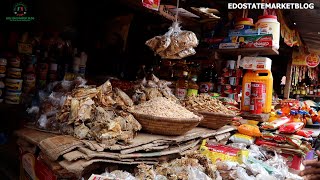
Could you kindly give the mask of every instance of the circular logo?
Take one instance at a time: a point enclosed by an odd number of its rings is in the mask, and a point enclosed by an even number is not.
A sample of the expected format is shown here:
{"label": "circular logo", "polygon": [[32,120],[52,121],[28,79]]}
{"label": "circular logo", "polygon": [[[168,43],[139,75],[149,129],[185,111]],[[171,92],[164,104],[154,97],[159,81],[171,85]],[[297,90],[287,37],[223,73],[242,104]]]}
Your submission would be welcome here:
{"label": "circular logo", "polygon": [[318,66],[318,65],[320,61],[319,56],[316,54],[312,53],[308,55],[307,55],[305,59],[307,66],[311,67],[315,67]]}
{"label": "circular logo", "polygon": [[16,3],[13,8],[13,13],[17,16],[21,17],[26,15],[27,13],[27,6],[23,3],[19,2],[21,3]]}

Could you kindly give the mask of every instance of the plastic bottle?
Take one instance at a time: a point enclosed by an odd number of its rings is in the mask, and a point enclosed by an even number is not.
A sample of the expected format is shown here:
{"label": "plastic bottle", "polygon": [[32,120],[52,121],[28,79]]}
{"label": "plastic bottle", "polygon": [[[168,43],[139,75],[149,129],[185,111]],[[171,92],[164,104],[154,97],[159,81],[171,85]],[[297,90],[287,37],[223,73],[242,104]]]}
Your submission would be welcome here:
{"label": "plastic bottle", "polygon": [[189,82],[188,87],[187,96],[194,96],[198,95],[198,91],[199,87],[196,82],[197,80],[197,78],[196,77],[192,77],[191,81]]}
{"label": "plastic bottle", "polygon": [[187,80],[188,73],[187,71],[183,71],[183,77],[179,78],[176,83],[175,94],[178,99],[183,100],[184,100],[187,94],[188,84],[188,78]]}

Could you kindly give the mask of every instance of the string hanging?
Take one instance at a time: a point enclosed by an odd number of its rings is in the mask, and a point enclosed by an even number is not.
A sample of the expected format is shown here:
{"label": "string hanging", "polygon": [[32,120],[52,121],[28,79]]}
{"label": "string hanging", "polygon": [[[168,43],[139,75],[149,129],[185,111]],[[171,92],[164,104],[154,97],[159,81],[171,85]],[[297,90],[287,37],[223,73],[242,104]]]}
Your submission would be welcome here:
{"label": "string hanging", "polygon": [[177,0],[176,13],[175,18],[175,22],[178,22],[179,6],[179,1],[181,0]]}

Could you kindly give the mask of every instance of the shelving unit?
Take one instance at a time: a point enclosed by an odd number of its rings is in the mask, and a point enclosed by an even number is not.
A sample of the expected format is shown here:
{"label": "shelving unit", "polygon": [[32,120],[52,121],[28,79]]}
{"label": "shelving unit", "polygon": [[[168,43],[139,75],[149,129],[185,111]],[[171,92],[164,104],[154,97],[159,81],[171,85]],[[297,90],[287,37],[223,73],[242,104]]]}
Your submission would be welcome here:
{"label": "shelving unit", "polygon": [[219,49],[215,52],[221,53],[219,54],[239,55],[243,55],[243,56],[255,54],[260,55],[279,55],[279,51],[274,48],[238,48],[236,49]]}

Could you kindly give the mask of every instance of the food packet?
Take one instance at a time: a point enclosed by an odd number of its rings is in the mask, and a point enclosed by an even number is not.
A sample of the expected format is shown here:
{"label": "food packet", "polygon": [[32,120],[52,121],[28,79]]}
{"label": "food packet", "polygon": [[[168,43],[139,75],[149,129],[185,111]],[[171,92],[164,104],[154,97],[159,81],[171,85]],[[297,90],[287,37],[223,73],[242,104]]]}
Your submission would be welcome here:
{"label": "food packet", "polygon": [[314,131],[301,130],[299,130],[294,134],[308,138],[312,136],[313,132]]}
{"label": "food packet", "polygon": [[238,131],[242,134],[248,135],[249,136],[260,137],[262,135],[260,131],[258,126],[257,125],[243,124],[238,127]]}
{"label": "food packet", "polygon": [[251,145],[255,143],[254,142],[255,138],[251,136],[245,135],[243,134],[237,133],[233,135],[228,139],[235,143],[243,143],[247,145]]}
{"label": "food packet", "polygon": [[288,123],[290,120],[290,119],[286,117],[282,117],[278,119],[271,122],[266,122],[262,123],[261,128],[265,130],[274,130],[278,129],[281,125]]}
{"label": "food packet", "polygon": [[292,134],[299,130],[303,127],[304,123],[302,122],[290,122],[292,123],[287,123],[280,126],[279,128],[279,132],[282,133],[287,133]]}
{"label": "food packet", "polygon": [[196,53],[194,49],[198,44],[198,40],[196,36],[193,32],[189,31],[181,30],[181,28],[177,22],[174,22],[167,33],[165,35],[161,36],[157,36],[148,40],[145,44],[149,47],[157,54],[163,58],[166,59],[181,59],[191,55],[193,55]]}
{"label": "food packet", "polygon": [[261,133],[263,134],[262,135],[261,138],[265,140],[273,140],[274,136],[274,134],[270,132],[266,131],[265,131]]}

